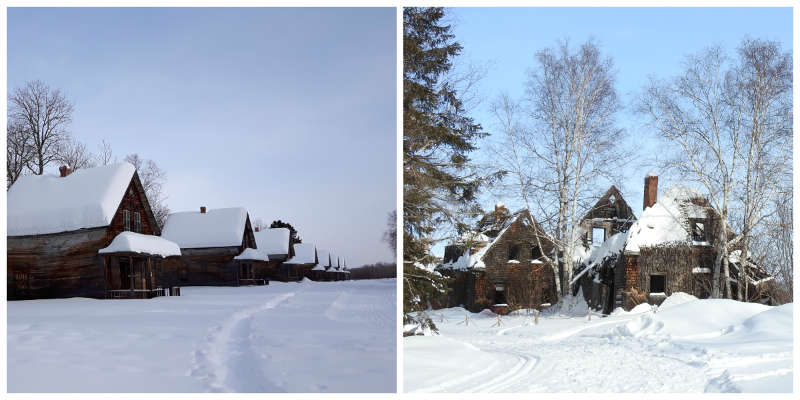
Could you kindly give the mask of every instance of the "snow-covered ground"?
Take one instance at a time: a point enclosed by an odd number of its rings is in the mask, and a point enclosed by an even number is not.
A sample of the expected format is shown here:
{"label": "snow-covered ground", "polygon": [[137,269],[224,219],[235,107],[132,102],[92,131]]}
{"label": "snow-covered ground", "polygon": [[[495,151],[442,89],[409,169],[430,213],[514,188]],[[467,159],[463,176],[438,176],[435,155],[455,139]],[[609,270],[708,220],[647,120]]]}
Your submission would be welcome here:
{"label": "snow-covered ground", "polygon": [[259,287],[183,287],[181,297],[165,297],[148,300],[98,300],[81,298],[8,302],[8,391],[13,392],[202,392],[211,391],[262,392],[394,392],[396,388],[396,279],[331,282],[272,283]]}
{"label": "snow-covered ground", "polygon": [[666,305],[656,309],[643,305],[629,312],[617,312],[608,317],[587,319],[586,315],[541,315],[538,324],[524,314],[504,316],[499,327],[497,316],[487,311],[470,315],[469,327],[465,322],[467,312],[460,307],[429,312],[441,332],[440,336],[417,336],[404,338],[404,391],[409,392],[792,392],[792,304],[775,307],[724,300],[697,300],[688,295],[674,294]]}

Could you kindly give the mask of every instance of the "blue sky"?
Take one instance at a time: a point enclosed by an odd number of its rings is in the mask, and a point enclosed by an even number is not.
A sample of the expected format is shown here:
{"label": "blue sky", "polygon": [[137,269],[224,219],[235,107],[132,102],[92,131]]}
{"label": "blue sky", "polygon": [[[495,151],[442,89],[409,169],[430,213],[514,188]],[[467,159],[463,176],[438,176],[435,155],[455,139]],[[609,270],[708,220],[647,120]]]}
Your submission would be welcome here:
{"label": "blue sky", "polygon": [[[719,44],[732,55],[744,36],[780,41],[784,50],[792,50],[792,8],[612,8],[450,8],[448,20],[453,25],[456,39],[464,48],[458,63],[462,65],[469,63],[488,66],[487,74],[478,86],[478,92],[484,101],[470,113],[490,133],[496,131],[496,124],[489,112],[490,101],[503,91],[518,99],[524,92],[528,69],[534,66],[534,53],[544,48],[555,46],[558,40],[568,39],[574,47],[592,38],[599,44],[602,54],[613,58],[617,72],[617,91],[624,108],[617,115],[618,124],[628,132],[628,145],[642,154],[657,154],[662,151],[641,119],[633,114],[631,104],[651,75],[661,78],[673,77],[681,71],[681,63],[686,55],[697,52],[710,45]],[[637,215],[641,214],[644,176],[651,171],[661,174],[654,165],[632,163],[623,171],[626,177],[619,185],[624,197]],[[483,200],[484,209],[491,209],[497,200],[513,206],[509,200],[486,195]],[[659,191],[678,182],[667,179],[659,179]],[[476,160],[483,160],[482,154],[472,154]]]}
{"label": "blue sky", "polygon": [[8,87],[10,91],[35,78],[63,91],[76,106],[70,131],[94,152],[103,138],[110,142],[117,158],[133,152],[154,160],[167,172],[166,201],[173,211],[242,206],[268,223],[276,219],[292,222],[304,240],[346,257],[350,266],[395,259],[380,237],[386,227],[386,214],[396,208],[396,9],[164,8],[8,8]]}

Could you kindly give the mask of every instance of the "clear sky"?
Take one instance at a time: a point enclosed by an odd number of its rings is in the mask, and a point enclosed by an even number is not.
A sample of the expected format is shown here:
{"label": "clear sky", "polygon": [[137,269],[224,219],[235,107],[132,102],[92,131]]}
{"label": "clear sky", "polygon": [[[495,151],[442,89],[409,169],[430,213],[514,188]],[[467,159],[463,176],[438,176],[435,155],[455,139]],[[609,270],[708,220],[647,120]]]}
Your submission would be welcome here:
{"label": "clear sky", "polygon": [[166,186],[167,204],[174,211],[241,206],[248,208],[251,218],[261,218],[268,223],[277,218],[294,224],[303,240],[345,257],[349,266],[395,259],[381,238],[386,226],[386,215],[396,208],[396,12],[394,8],[371,9],[188,8],[8,8],[8,90],[37,79],[62,90],[75,106],[71,132],[94,152],[102,139],[109,141],[117,158],[133,152],[155,161],[169,174]]}
{"label": "clear sky", "polygon": [[[673,77],[681,71],[681,63],[686,55],[697,52],[710,45],[719,44],[732,55],[744,36],[780,41],[785,51],[792,49],[792,8],[449,8],[449,20],[453,25],[456,39],[464,48],[458,63],[488,65],[487,73],[477,89],[484,101],[471,113],[490,133],[495,131],[496,124],[489,112],[490,101],[503,91],[518,99],[524,92],[528,69],[534,66],[534,53],[546,47],[555,46],[560,39],[568,39],[574,47],[593,37],[599,45],[601,53],[612,58],[617,70],[617,91],[624,108],[616,115],[620,126],[629,134],[628,146],[642,156],[658,154],[661,150],[640,117],[633,115],[631,104],[651,75],[661,78]],[[656,167],[645,162],[628,165],[624,181],[618,183],[625,199],[637,215],[641,214],[644,176],[651,171],[661,174]],[[485,196],[483,203],[484,209],[492,209],[494,202],[501,201],[516,207],[507,199]],[[659,179],[659,192],[677,182],[667,179]],[[475,159],[482,160],[481,154],[472,154]]]}

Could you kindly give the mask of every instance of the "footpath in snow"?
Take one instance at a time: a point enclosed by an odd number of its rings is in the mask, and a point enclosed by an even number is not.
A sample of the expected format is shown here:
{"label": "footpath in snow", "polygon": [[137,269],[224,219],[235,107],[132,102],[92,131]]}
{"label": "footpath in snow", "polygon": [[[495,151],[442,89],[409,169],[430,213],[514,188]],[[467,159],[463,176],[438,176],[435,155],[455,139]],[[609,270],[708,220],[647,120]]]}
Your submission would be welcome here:
{"label": "footpath in snow", "polygon": [[183,287],[181,297],[164,297],[147,300],[100,300],[81,298],[7,302],[8,316],[8,392],[396,392],[396,279],[331,282],[271,283],[267,286],[241,287]]}
{"label": "footpath in snow", "polygon": [[434,310],[429,313],[442,334],[431,336],[413,336],[404,338],[404,391],[409,392],[792,392],[792,304],[775,307],[718,299],[700,300],[682,293],[676,293],[657,308],[642,304],[630,312],[618,311],[607,317],[593,316],[589,322],[585,310],[560,315],[542,314],[537,325],[531,316],[519,313],[503,317],[499,327],[497,316],[487,310],[469,316],[469,326],[465,322],[467,311],[462,308]]}

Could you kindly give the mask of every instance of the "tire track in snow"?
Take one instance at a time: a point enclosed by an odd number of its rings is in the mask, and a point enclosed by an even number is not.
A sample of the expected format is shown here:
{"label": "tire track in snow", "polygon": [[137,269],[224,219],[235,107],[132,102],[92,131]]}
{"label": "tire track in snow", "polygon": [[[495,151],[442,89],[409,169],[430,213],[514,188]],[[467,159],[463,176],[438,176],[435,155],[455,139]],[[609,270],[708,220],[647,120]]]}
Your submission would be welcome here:
{"label": "tire track in snow", "polygon": [[517,358],[517,363],[508,371],[493,378],[487,382],[478,385],[464,390],[466,392],[502,392],[506,389],[512,386],[518,382],[526,379],[535,368],[539,361],[537,357],[524,354],[504,353],[496,353],[510,355]]}
{"label": "tire track in snow", "polygon": [[193,353],[194,358],[192,367],[188,374],[204,383],[211,392],[253,392],[276,391],[281,390],[268,383],[260,367],[261,363],[256,358],[251,346],[250,340],[252,319],[255,314],[274,308],[295,295],[295,292],[289,292],[275,297],[260,305],[236,312],[222,324],[211,328],[205,340]]}

